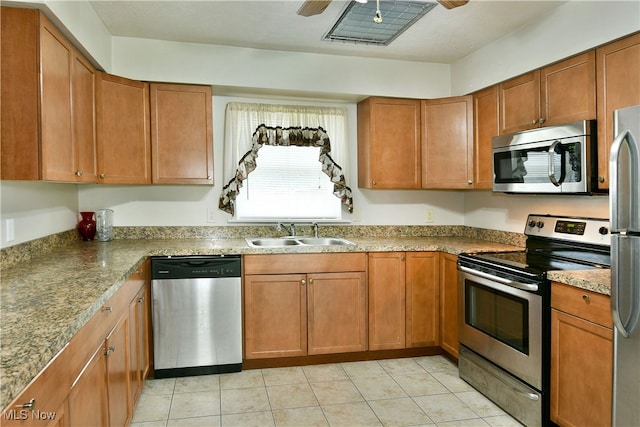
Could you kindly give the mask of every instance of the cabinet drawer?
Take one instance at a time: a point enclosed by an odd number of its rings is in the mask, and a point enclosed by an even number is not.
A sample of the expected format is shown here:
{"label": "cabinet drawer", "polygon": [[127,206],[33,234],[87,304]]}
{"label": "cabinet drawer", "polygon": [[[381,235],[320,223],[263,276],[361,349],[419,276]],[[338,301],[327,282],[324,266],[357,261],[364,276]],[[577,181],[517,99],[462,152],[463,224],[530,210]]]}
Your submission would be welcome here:
{"label": "cabinet drawer", "polygon": [[257,255],[244,255],[244,260],[243,267],[245,275],[254,274],[281,274],[312,273],[354,271],[366,271],[366,253],[328,253],[326,254],[279,254]]}
{"label": "cabinet drawer", "polygon": [[[54,425],[65,414],[59,413],[71,387],[71,378],[69,366],[70,354],[69,348],[67,344],[49,363],[5,410],[1,416],[1,424],[6,427],[13,426],[43,426]],[[32,407],[23,406],[31,402]]]}
{"label": "cabinet drawer", "polygon": [[552,285],[551,306],[556,309],[609,328],[613,328],[610,308],[610,297],[605,295],[563,284],[554,282]]}

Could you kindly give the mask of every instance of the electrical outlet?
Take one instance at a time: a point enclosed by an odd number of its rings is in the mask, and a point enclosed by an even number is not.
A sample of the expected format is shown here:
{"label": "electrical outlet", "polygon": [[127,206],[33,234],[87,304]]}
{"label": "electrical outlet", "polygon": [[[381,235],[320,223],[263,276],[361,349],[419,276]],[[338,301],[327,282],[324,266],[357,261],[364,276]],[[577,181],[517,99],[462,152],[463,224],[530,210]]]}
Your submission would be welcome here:
{"label": "electrical outlet", "polygon": [[432,209],[426,209],[426,213],[425,220],[426,223],[434,223],[434,210]]}
{"label": "electrical outlet", "polygon": [[208,208],[207,211],[207,223],[215,223],[216,221],[216,210],[212,208]]}

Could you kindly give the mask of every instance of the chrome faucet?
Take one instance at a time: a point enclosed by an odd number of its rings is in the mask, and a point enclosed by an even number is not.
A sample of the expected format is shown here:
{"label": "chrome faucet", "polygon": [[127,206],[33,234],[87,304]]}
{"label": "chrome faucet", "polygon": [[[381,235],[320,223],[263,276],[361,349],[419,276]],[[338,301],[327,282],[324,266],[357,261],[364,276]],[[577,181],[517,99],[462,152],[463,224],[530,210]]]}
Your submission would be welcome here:
{"label": "chrome faucet", "polygon": [[290,233],[288,235],[294,237],[296,234],[295,224],[293,223],[290,224],[289,227],[279,222],[278,221],[276,228],[279,231],[283,229],[283,228]]}

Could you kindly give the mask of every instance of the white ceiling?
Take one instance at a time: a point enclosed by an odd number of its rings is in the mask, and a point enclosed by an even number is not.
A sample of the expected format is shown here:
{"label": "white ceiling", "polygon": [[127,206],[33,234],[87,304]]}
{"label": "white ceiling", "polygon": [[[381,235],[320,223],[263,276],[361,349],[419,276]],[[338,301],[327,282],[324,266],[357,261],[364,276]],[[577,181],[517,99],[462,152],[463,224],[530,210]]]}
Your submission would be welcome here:
{"label": "white ceiling", "polygon": [[471,0],[467,5],[449,10],[439,5],[387,46],[373,46],[321,40],[340,15],[348,1],[334,0],[322,14],[310,17],[297,16],[296,12],[302,4],[303,0],[245,0],[167,1],[162,0],[112,1],[91,0],[91,4],[112,35],[274,50],[331,54],[441,63],[451,63],[488,44],[539,19],[566,1],[484,0]]}

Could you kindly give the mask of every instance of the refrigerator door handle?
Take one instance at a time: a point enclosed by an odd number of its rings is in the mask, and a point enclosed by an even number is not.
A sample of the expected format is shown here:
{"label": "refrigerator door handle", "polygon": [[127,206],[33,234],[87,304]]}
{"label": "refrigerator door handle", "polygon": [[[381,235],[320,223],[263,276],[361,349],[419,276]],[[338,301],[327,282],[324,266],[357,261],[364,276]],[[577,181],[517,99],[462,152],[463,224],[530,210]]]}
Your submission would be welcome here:
{"label": "refrigerator door handle", "polygon": [[636,230],[640,229],[640,185],[636,184],[640,181],[640,148],[632,132],[628,130],[624,130],[613,140],[610,156],[610,187],[614,189],[621,189],[621,187],[627,187],[627,183],[620,181],[622,173],[622,169],[625,165],[621,164],[620,157],[624,141],[628,147],[630,157],[629,168],[630,186],[628,195],[623,191],[617,191],[611,195],[610,205],[611,223],[611,231],[617,231]]}
{"label": "refrigerator door handle", "polygon": [[[634,273],[633,268],[638,268],[638,265],[631,265],[627,264],[627,258],[620,258],[621,254],[620,245],[627,245],[620,240],[622,236],[614,236],[611,243],[611,256],[616,264],[612,266],[611,273],[611,309],[613,322],[620,335],[628,339],[637,327],[640,316],[640,287],[638,283],[633,283],[636,277],[637,269]],[[620,310],[620,297],[621,291],[620,286],[624,284],[620,282],[627,282],[631,286],[630,293],[627,297],[630,303],[630,312],[625,322],[621,317]],[[629,276],[622,280],[620,276],[624,275],[622,269],[632,269],[627,273]],[[631,246],[627,246],[626,249],[631,251]],[[629,255],[633,257],[633,253]]]}

